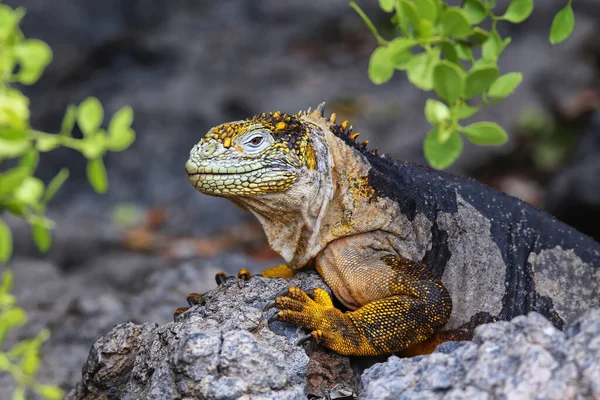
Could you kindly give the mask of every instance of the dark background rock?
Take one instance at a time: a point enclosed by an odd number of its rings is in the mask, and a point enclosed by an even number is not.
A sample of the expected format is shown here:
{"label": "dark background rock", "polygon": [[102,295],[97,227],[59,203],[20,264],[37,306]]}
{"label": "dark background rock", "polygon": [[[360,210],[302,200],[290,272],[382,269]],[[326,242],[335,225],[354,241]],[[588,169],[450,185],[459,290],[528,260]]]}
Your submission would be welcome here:
{"label": "dark background rock", "polygon": [[[256,272],[281,261],[264,248],[264,237],[243,212],[226,201],[198,194],[188,183],[183,167],[190,148],[212,125],[270,110],[293,112],[327,101],[327,111],[349,119],[362,137],[395,158],[423,162],[422,142],[428,127],[422,112],[428,94],[415,89],[399,72],[386,85],[374,86],[367,78],[368,58],[376,43],[346,0],[320,2],[263,0],[194,1],[190,0],[56,0],[8,0],[3,3],[27,8],[22,27],[28,37],[44,39],[54,49],[54,60],[38,84],[23,89],[31,99],[32,125],[40,130],[57,131],[68,104],[78,103],[91,94],[100,98],[108,116],[125,104],[134,107],[137,142],[126,152],[106,157],[110,186],[106,196],[95,196],[85,178],[85,158],[67,149],[43,154],[38,176],[47,181],[66,164],[72,175],[50,208],[50,217],[57,221],[52,252],[42,257],[33,246],[28,228],[14,220],[16,255],[10,266],[15,275],[15,293],[29,314],[29,323],[10,337],[9,344],[49,326],[53,336],[44,347],[40,380],[71,390],[81,378],[81,370],[93,341],[121,322],[166,324],[189,292],[203,292],[215,287],[213,276],[219,270],[233,275],[243,266]],[[511,139],[507,146],[484,148],[466,144],[464,154],[451,171],[473,176],[510,192],[507,176],[526,188],[534,204],[545,208],[580,229],[600,239],[600,205],[598,188],[597,103],[583,107],[590,118],[577,118],[582,112],[571,108],[582,90],[599,91],[600,51],[597,39],[600,29],[600,2],[580,0],[575,3],[576,32],[566,43],[553,47],[546,40],[553,15],[565,4],[562,0],[536,2],[533,16],[522,25],[500,24],[501,32],[514,38],[501,60],[502,72],[521,71],[526,78],[513,96],[481,112],[481,118],[496,121],[508,129]],[[521,115],[528,110],[544,112],[573,139],[575,151],[553,171],[540,173],[532,167],[527,142],[520,134]],[[131,246],[131,230],[115,224],[111,214],[115,205],[128,203],[145,215],[152,215],[157,208],[164,212],[164,221],[150,230],[152,246]],[[388,16],[379,11],[376,1],[358,1],[385,34],[389,34]],[[0,375],[0,398],[10,397],[11,381]],[[236,380],[222,380],[222,384],[232,388],[243,385]],[[203,240],[201,252],[196,241]]]}

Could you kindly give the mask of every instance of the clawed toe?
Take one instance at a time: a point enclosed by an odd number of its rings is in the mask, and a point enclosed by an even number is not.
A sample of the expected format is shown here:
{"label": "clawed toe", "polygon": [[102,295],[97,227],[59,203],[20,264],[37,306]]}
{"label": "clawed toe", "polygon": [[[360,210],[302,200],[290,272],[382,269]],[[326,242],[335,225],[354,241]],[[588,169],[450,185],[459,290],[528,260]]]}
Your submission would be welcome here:
{"label": "clawed toe", "polygon": [[[248,281],[252,276],[251,272],[247,269],[245,268],[241,268],[237,274],[237,278],[244,281]],[[217,285],[221,285],[229,279],[234,277],[231,277],[227,275],[223,272],[218,272],[215,276],[215,280],[217,284]]]}
{"label": "clawed toe", "polygon": [[222,285],[227,279],[227,275],[223,272],[217,272],[215,276],[215,280],[218,286]]}
{"label": "clawed toe", "polygon": [[300,338],[296,343],[298,345],[303,345],[301,344],[314,340],[316,344],[317,343],[318,343],[322,340],[323,336],[323,332],[320,330],[315,330],[310,333]]}
{"label": "clawed toe", "polygon": [[197,305],[202,303],[202,300],[203,294],[195,293],[190,293],[186,298],[187,301],[190,307]]}
{"label": "clawed toe", "polygon": [[174,322],[177,322],[178,318],[188,310],[191,308],[189,307],[180,307],[175,310],[173,314],[173,318]]}
{"label": "clawed toe", "polygon": [[238,279],[243,279],[241,280],[248,281],[251,277],[251,272],[248,270],[244,268],[243,268],[239,270],[238,275]]}

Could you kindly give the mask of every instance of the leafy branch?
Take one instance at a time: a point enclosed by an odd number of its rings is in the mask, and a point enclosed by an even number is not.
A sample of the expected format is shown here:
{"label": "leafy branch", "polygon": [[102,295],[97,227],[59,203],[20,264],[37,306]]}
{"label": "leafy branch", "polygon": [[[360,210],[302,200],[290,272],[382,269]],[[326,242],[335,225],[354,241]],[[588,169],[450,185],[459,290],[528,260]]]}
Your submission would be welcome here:
{"label": "leafy branch", "polygon": [[[508,140],[506,132],[500,125],[492,122],[478,122],[465,125],[462,121],[471,118],[486,105],[495,103],[509,96],[524,79],[520,72],[501,73],[497,61],[511,41],[510,37],[501,37],[497,29],[498,22],[523,23],[533,11],[533,0],[513,0],[502,15],[494,14],[496,0],[464,0],[462,7],[450,6],[442,0],[380,0],[379,5],[385,12],[394,13],[391,20],[399,36],[389,41],[381,36],[372,22],[354,1],[350,3],[376,38],[378,46],[372,53],[369,63],[368,74],[373,83],[382,84],[388,81],[397,70],[404,71],[412,84],[425,91],[434,91],[439,99],[428,99],[424,110],[426,118],[432,126],[424,141],[424,154],[431,166],[441,170],[451,165],[461,154],[463,146],[463,135],[472,142],[479,145],[502,145]],[[574,25],[573,11],[569,0],[566,6],[555,16],[550,33],[550,42],[556,44],[566,40],[572,32]],[[480,27],[487,20],[491,21],[491,29],[487,30]]]}

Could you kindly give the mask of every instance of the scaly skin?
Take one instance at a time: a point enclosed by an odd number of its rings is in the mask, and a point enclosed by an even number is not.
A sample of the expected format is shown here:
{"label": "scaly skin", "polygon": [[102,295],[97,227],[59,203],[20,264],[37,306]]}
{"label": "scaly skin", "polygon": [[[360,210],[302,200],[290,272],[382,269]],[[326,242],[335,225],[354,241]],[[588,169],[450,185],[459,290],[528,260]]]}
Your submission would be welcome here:
{"label": "scaly skin", "polygon": [[[310,296],[293,286],[266,307],[278,307],[277,319],[300,325],[311,330],[311,337],[328,348],[345,355],[379,355],[400,352],[411,354],[430,352],[435,345],[445,340],[467,339],[476,325],[537,310],[550,318],[559,327],[581,309],[598,304],[597,283],[600,278],[600,247],[590,239],[527,205],[475,182],[410,164],[397,164],[366,150],[366,143],[358,143],[347,120],[337,126],[334,114],[326,121],[321,104],[317,110],[290,115],[275,112],[215,127],[193,148],[186,166],[190,182],[202,193],[226,198],[255,215],[262,224],[271,245],[287,262],[262,273],[268,277],[289,277],[295,271],[308,266],[314,267],[348,311],[337,310],[326,292],[317,290]],[[577,265],[574,278],[582,280],[584,288],[566,297],[579,296],[577,307],[565,307],[560,296],[551,297],[557,286],[551,282],[557,269],[548,268],[548,259]],[[198,300],[200,295],[190,295],[190,305]],[[247,271],[238,276],[248,280]]]}

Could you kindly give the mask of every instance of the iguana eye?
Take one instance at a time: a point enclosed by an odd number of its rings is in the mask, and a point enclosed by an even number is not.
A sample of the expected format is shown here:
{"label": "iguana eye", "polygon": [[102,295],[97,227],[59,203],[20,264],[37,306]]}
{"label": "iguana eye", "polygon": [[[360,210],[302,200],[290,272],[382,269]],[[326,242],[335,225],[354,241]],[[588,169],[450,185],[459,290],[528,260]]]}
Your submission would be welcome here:
{"label": "iguana eye", "polygon": [[246,154],[256,154],[262,151],[266,148],[271,144],[272,140],[271,136],[267,133],[263,132],[252,132],[245,137],[241,141],[243,149]]}
{"label": "iguana eye", "polygon": [[262,136],[256,136],[254,137],[247,142],[251,144],[257,146],[261,144],[263,140],[264,140]]}

